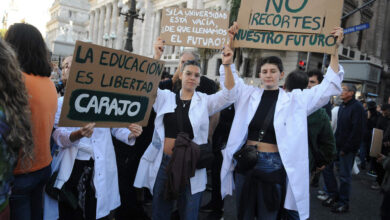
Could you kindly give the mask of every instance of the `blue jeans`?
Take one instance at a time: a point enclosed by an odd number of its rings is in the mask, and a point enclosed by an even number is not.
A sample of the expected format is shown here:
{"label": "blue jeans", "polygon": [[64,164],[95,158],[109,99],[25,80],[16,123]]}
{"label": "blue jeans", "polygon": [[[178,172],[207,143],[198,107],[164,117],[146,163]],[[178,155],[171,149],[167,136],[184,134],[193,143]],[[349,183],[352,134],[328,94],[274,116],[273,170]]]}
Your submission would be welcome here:
{"label": "blue jeans", "polygon": [[323,174],[324,179],[327,190],[330,196],[335,198],[339,200],[340,205],[349,205],[349,199],[351,187],[351,178],[352,168],[354,163],[355,153],[347,153],[343,156],[339,156],[339,166],[340,170],[339,172],[340,184],[339,188],[338,186],[334,172],[334,162],[330,164],[324,169]]}
{"label": "blue jeans", "polygon": [[51,173],[51,165],[33,172],[25,174],[15,175],[14,184],[12,189],[12,193],[10,197],[10,202],[11,220],[43,220],[43,189]]}
{"label": "blue jeans", "polygon": [[[168,165],[170,160],[170,156],[164,154],[157,176],[155,184],[153,190],[152,213],[152,220],[170,220],[170,218],[174,203],[174,201],[167,200],[164,198],[164,194],[165,184],[167,179],[166,168]],[[184,191],[179,197],[177,201],[178,210],[179,210],[180,219],[187,220],[197,220],[201,201],[202,192],[191,194],[191,187],[189,183]]]}
{"label": "blue jeans", "polygon": [[368,144],[364,142],[362,142],[360,146],[360,148],[359,157],[361,162],[361,166],[365,167],[366,165],[366,161],[368,150]]}
{"label": "blue jeans", "polygon": [[[257,212],[257,219],[260,220],[269,220],[267,219],[273,220],[277,218],[279,210],[274,211],[270,211],[266,208],[265,203],[263,197],[261,187],[256,191],[258,192],[257,197],[257,210],[252,210],[253,205],[248,205],[249,209],[246,210],[243,219],[248,220],[253,220]],[[270,173],[279,169],[283,169],[283,165],[280,156],[278,152],[273,153],[267,152],[259,152],[257,164],[256,164],[254,169],[260,170],[264,172]],[[235,171],[235,190],[237,209],[237,213],[239,213],[239,206],[244,183],[246,176]],[[282,186],[277,184],[278,191],[280,198],[282,195]]]}

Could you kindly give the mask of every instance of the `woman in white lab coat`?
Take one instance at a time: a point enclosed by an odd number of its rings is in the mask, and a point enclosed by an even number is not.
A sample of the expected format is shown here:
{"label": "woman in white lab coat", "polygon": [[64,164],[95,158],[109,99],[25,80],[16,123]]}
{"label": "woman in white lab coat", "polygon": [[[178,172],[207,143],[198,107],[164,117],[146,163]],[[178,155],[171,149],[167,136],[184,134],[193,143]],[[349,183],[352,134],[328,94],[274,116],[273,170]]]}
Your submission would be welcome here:
{"label": "woman in white lab coat", "polygon": [[[178,111],[182,111],[182,120],[184,130],[191,135],[192,141],[199,145],[207,143],[209,123],[208,117],[232,104],[235,98],[234,80],[229,66],[232,62],[233,52],[228,46],[223,50],[222,61],[227,71],[225,84],[225,88],[215,94],[208,95],[194,90],[199,85],[201,69],[199,64],[195,61],[188,61],[184,63],[179,77],[182,83],[182,88],[179,94],[175,94],[169,90],[162,90],[158,89],[157,96],[153,107],[157,115],[155,121],[155,128],[152,141],[142,157],[138,169],[135,181],[134,186],[140,188],[144,187],[148,188],[153,195],[152,210],[152,219],[156,220],[163,219],[170,219],[170,215],[172,211],[174,199],[169,200],[164,192],[168,176],[166,168],[171,159],[171,157],[179,129],[176,119]],[[176,200],[178,206],[180,218],[187,220],[197,220],[202,193],[205,189],[207,180],[206,169],[195,169],[195,175],[189,179],[184,191],[181,191]],[[163,51],[163,41],[160,39],[154,44],[155,52],[155,58],[159,59]]]}
{"label": "woman in white lab coat", "polygon": [[[253,219],[257,212],[257,219],[276,219],[283,201],[285,209],[297,210],[301,219],[307,219],[309,215],[309,175],[308,152],[307,116],[327,103],[330,97],[341,93],[341,83],[343,79],[343,69],[338,63],[338,55],[331,55],[331,62],[324,80],[321,84],[309,90],[294,90],[288,93],[279,88],[279,82],[284,76],[282,61],[277,57],[270,57],[262,59],[260,76],[262,88],[245,85],[236,73],[235,66],[231,67],[236,81],[237,93],[235,104],[236,111],[226,148],[223,152],[223,163],[221,173],[221,192],[223,198],[235,189],[237,199],[239,219]],[[236,170],[237,161],[232,156],[245,145],[250,145],[257,149],[258,157],[256,165],[250,170]],[[337,39],[339,45],[343,37],[343,29],[335,28],[332,33]],[[262,127],[266,117],[273,117],[267,128]],[[235,23],[229,31],[234,34],[239,29]],[[224,68],[220,67],[222,83],[224,79]],[[265,130],[264,136],[260,138],[259,130]]]}

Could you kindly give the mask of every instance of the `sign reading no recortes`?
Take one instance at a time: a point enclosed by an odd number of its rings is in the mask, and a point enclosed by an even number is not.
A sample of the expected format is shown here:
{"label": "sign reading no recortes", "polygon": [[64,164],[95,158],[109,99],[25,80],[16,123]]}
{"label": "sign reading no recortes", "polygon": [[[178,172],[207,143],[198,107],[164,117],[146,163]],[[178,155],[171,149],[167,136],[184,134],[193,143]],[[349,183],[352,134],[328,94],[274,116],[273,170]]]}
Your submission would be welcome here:
{"label": "sign reading no recortes", "polygon": [[334,27],[340,26],[340,22],[343,5],[343,1],[337,0],[242,0],[237,21],[240,29],[235,38],[234,46],[239,47],[243,47],[269,49],[283,50],[304,51],[326,53],[335,53],[336,39],[330,34]]}
{"label": "sign reading no recortes", "polygon": [[161,37],[165,40],[168,45],[173,45],[193,47],[206,48],[221,49],[224,44],[228,43],[228,37],[229,13],[226,11],[221,11],[203,10],[169,7],[171,8],[163,8],[161,27]]}
{"label": "sign reading no recortes", "polygon": [[126,52],[77,41],[76,44],[70,73],[66,88],[59,124],[59,126],[72,127],[79,127],[91,122],[96,122],[96,127],[125,127],[132,123],[136,123],[146,127],[149,117],[156,95],[158,86],[161,76],[163,70],[164,62]]}

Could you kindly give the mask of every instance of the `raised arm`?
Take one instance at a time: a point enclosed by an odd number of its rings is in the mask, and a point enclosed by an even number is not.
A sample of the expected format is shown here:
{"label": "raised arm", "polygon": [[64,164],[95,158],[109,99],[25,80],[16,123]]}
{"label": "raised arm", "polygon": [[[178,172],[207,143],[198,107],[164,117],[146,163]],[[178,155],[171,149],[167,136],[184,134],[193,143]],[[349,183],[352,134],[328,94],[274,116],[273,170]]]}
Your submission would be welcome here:
{"label": "raised arm", "polygon": [[[310,89],[306,89],[302,92],[305,100],[307,104],[307,114],[309,115],[315,111],[322,107],[328,103],[331,96],[340,95],[342,90],[341,88],[341,84],[343,80],[344,70],[339,64],[338,59],[338,54],[331,54],[331,61],[324,79],[319,85],[315,86]],[[343,29],[338,27],[331,32],[337,39],[338,46],[343,39]]]}
{"label": "raised arm", "polygon": [[340,27],[335,27],[332,32],[330,33],[336,37],[336,50],[334,54],[331,54],[330,65],[330,66],[334,71],[335,72],[339,72],[339,61],[338,52],[338,48],[341,43],[343,39],[343,29]]}

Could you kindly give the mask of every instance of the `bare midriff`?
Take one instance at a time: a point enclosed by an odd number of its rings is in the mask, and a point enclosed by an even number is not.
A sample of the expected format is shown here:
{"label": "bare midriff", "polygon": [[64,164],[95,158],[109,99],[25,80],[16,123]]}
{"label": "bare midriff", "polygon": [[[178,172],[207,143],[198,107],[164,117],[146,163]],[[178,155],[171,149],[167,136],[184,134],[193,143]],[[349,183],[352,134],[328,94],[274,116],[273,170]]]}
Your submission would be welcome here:
{"label": "bare midriff", "polygon": [[257,150],[261,152],[278,152],[278,148],[276,144],[273,144],[261,142],[249,140],[247,140],[247,145],[253,145],[257,146]]}
{"label": "bare midriff", "polygon": [[172,155],[173,151],[172,150],[174,146],[175,142],[176,139],[172,138],[165,138],[164,141],[164,153],[168,155]]}

